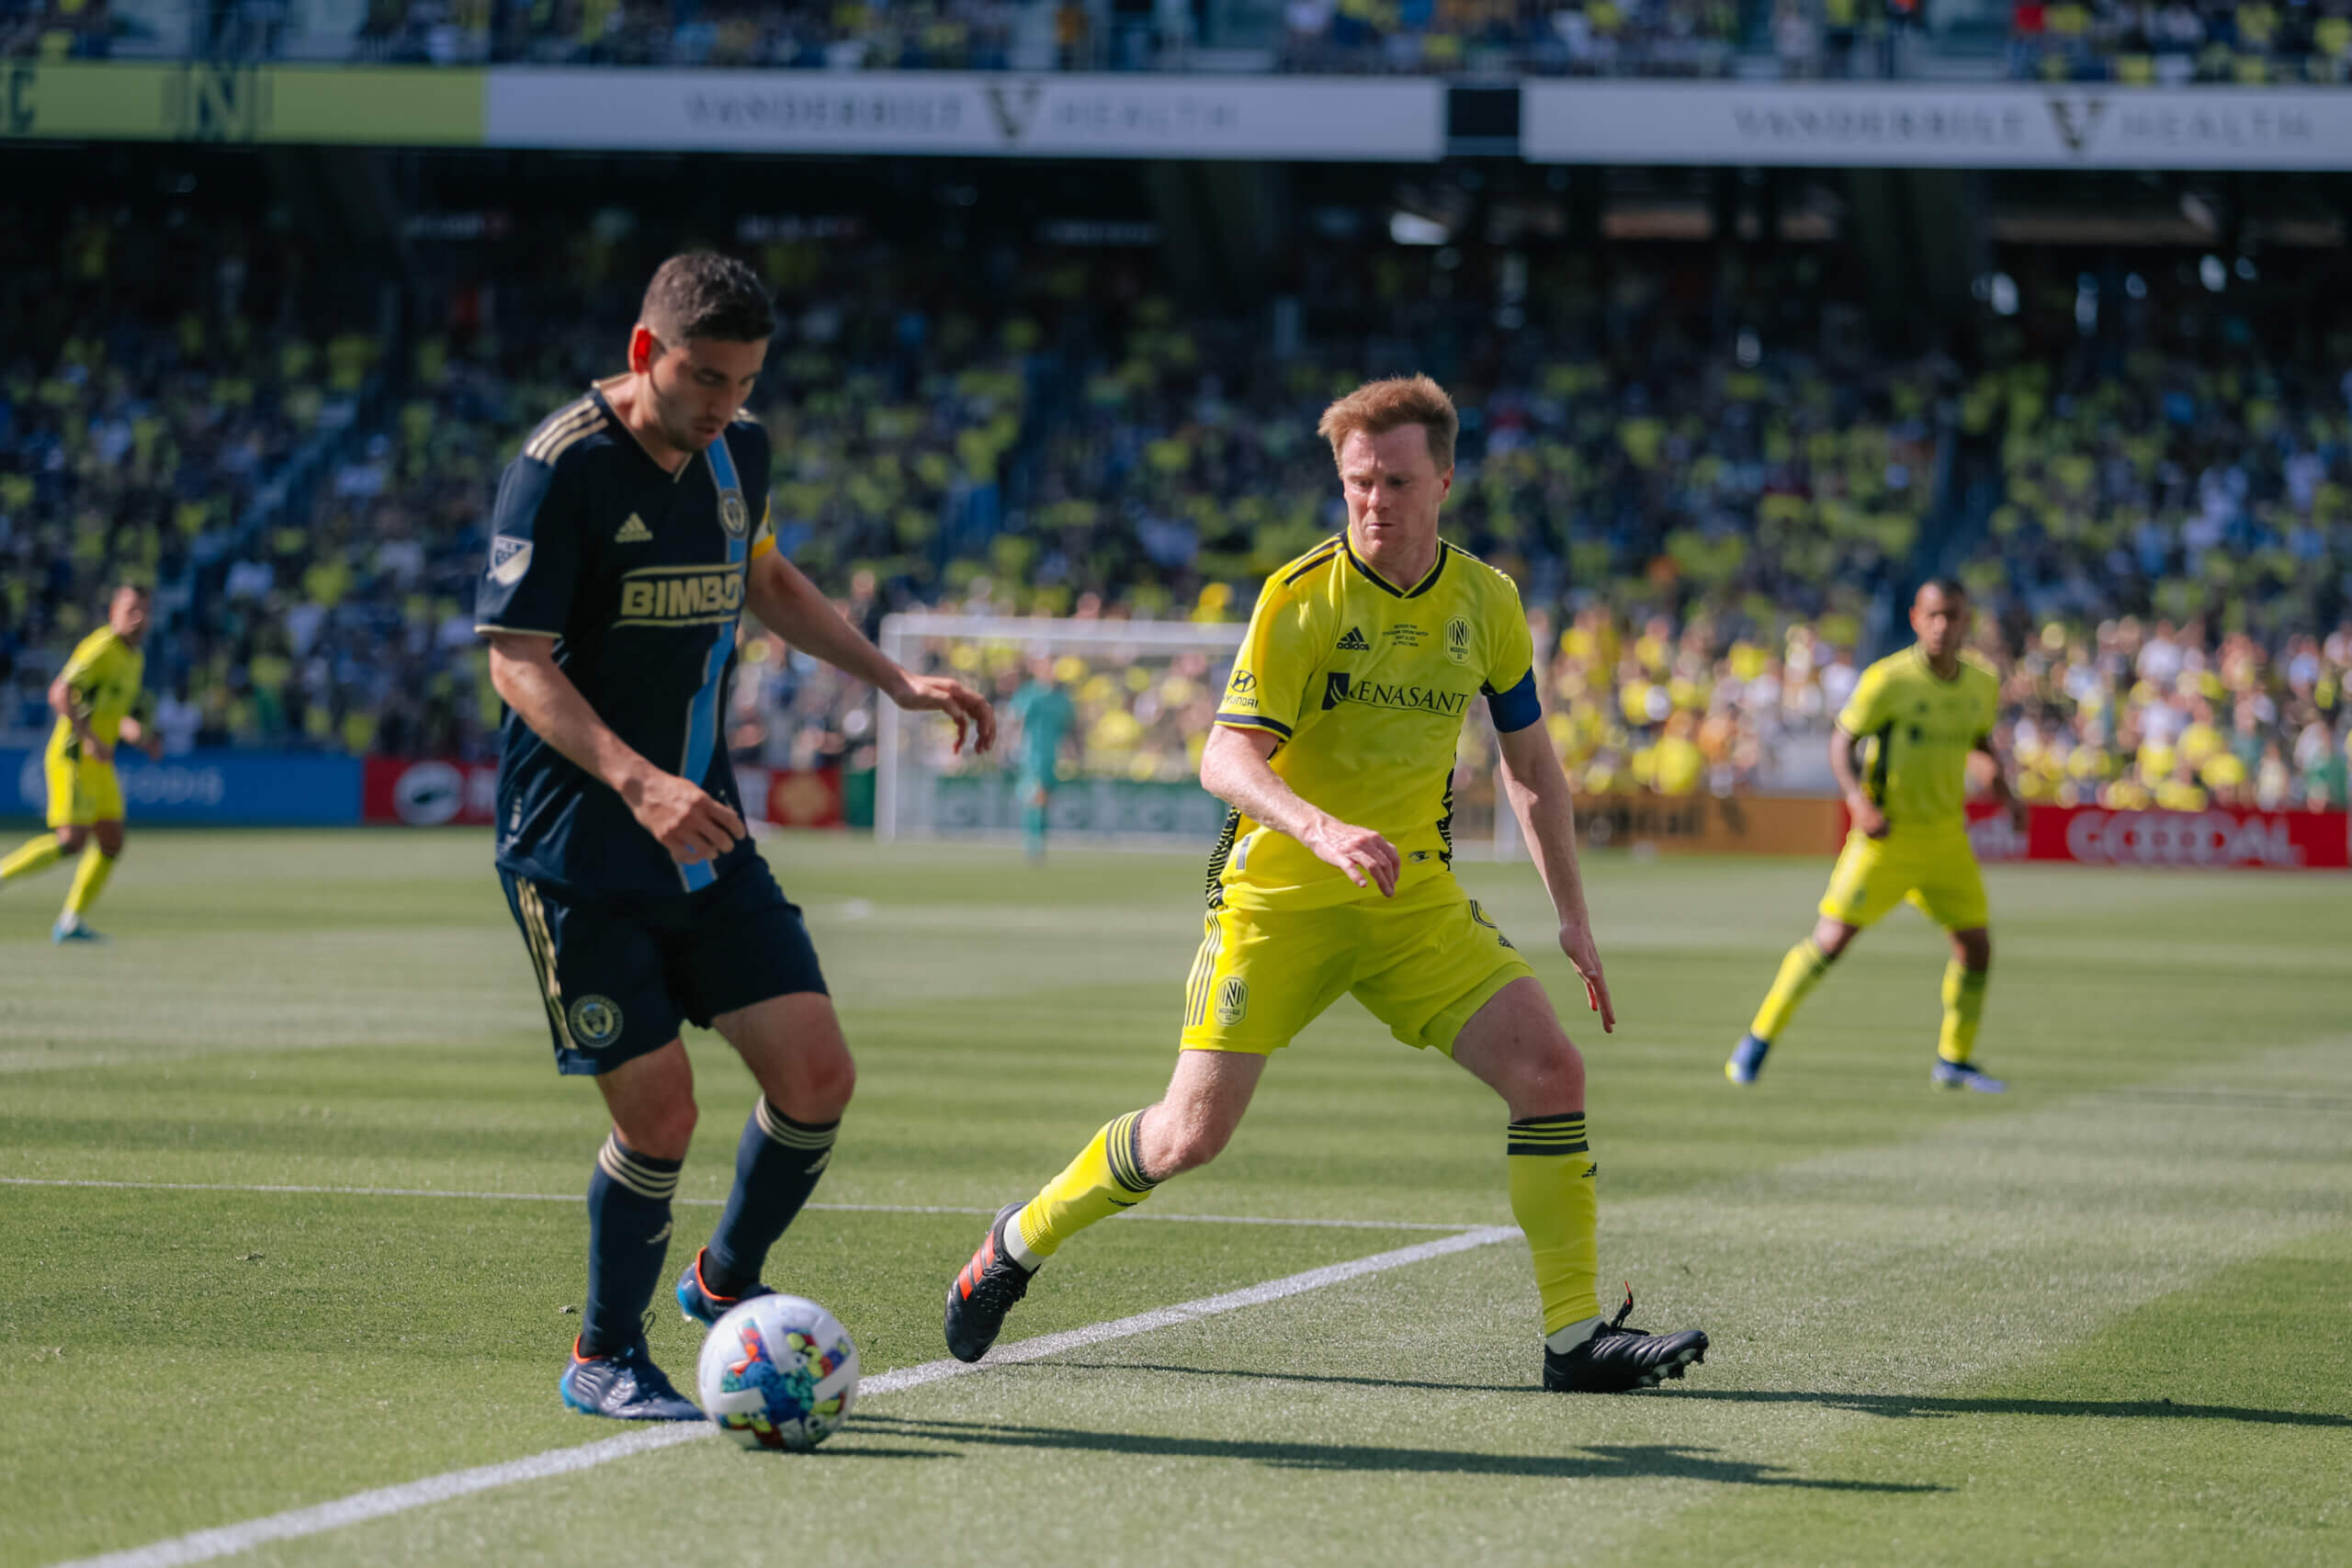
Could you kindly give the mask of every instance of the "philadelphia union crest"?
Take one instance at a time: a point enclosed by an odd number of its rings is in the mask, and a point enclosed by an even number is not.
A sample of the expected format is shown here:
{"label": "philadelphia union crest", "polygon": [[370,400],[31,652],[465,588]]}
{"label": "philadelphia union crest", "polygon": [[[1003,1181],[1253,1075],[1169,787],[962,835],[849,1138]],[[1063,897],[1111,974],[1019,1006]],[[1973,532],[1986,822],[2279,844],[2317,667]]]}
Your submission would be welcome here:
{"label": "philadelphia union crest", "polygon": [[567,1015],[570,1031],[577,1046],[584,1050],[598,1050],[610,1045],[616,1040],[623,1027],[623,1010],[611,998],[599,995],[586,995],[571,1003]]}
{"label": "philadelphia union crest", "polygon": [[730,538],[742,538],[748,531],[748,511],[741,492],[731,488],[721,491],[718,504],[720,522]]}

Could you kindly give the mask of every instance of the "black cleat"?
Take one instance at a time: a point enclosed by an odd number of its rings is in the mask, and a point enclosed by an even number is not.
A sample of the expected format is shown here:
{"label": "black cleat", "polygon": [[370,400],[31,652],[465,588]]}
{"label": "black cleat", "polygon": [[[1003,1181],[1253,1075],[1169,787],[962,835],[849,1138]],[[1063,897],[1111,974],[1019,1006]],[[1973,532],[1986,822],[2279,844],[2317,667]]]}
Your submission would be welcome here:
{"label": "black cleat", "polygon": [[999,1212],[980,1247],[951,1283],[946,1297],[944,1329],[947,1347],[956,1359],[968,1363],[979,1360],[998,1337],[1010,1307],[1024,1296],[1033,1273],[1018,1265],[1004,1246],[1003,1229],[1024,1205],[1016,1201]]}
{"label": "black cleat", "polygon": [[693,1421],[701,1419],[704,1412],[679,1393],[658,1367],[653,1364],[643,1340],[622,1350],[595,1358],[581,1358],[576,1342],[572,1358],[559,1384],[564,1405],[579,1413],[627,1420]]}
{"label": "black cleat", "polygon": [[1544,1349],[1544,1386],[1547,1391],[1611,1393],[1654,1387],[1666,1378],[1681,1379],[1688,1365],[1703,1361],[1709,1341],[1705,1332],[1694,1329],[1657,1336],[1623,1325],[1634,1308],[1631,1289],[1614,1320],[1599,1327],[1591,1338],[1564,1353]]}

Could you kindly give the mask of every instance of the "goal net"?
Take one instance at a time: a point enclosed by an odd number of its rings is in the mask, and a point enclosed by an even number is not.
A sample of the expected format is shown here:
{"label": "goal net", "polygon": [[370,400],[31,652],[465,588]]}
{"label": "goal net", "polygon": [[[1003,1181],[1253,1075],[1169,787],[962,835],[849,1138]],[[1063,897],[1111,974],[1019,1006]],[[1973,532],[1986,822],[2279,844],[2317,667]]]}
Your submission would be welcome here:
{"label": "goal net", "polygon": [[[886,701],[878,705],[876,831],[879,839],[944,837],[1013,840],[1021,832],[1023,807],[1014,788],[1024,754],[1040,738],[1022,736],[1013,696],[1026,683],[1048,678],[1069,701],[1071,723],[1052,761],[1057,783],[1048,806],[1048,831],[1111,847],[1185,849],[1205,853],[1221,829],[1227,807],[1198,784],[1199,760],[1246,626],[1237,624],[911,614],[885,617],[878,640],[885,654],[915,672],[955,674],[995,703],[1004,731],[995,750],[984,756],[955,752],[953,724],[938,714],[904,714]],[[1455,779],[1454,842],[1472,855],[1483,852],[1495,832],[1493,743],[1481,703],[1465,732]]]}

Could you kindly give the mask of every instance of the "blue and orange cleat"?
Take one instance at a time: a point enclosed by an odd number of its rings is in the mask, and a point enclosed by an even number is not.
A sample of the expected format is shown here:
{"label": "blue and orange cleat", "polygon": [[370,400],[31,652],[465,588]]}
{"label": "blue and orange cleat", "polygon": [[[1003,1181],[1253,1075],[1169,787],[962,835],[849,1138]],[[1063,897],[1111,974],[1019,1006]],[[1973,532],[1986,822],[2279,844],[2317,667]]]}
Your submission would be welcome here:
{"label": "blue and orange cleat", "polygon": [[52,944],[61,945],[74,943],[99,945],[109,944],[110,939],[92,929],[76,915],[62,915],[54,925],[51,934]]}
{"label": "blue and orange cleat", "polygon": [[1964,1089],[1981,1093],[1996,1094],[2005,1092],[2007,1086],[2006,1081],[1988,1075],[1972,1064],[1951,1062],[1939,1056],[1931,1069],[1931,1083],[1939,1087],[1952,1089]]}
{"label": "blue and orange cleat", "polygon": [[680,1308],[686,1320],[699,1324],[707,1328],[715,1325],[720,1316],[746,1300],[775,1293],[771,1288],[763,1284],[754,1284],[737,1297],[721,1296],[708,1289],[702,1277],[702,1250],[698,1249],[693,1261],[678,1280],[675,1294]]}
{"label": "blue and orange cleat", "polygon": [[577,1413],[625,1420],[684,1421],[701,1420],[704,1412],[678,1393],[652,1360],[642,1339],[623,1350],[594,1358],[582,1358],[576,1340],[571,1359],[559,1384],[563,1404]]}
{"label": "blue and orange cleat", "polygon": [[1724,1076],[1733,1083],[1742,1085],[1753,1084],[1758,1075],[1771,1043],[1750,1032],[1743,1035],[1724,1066]]}

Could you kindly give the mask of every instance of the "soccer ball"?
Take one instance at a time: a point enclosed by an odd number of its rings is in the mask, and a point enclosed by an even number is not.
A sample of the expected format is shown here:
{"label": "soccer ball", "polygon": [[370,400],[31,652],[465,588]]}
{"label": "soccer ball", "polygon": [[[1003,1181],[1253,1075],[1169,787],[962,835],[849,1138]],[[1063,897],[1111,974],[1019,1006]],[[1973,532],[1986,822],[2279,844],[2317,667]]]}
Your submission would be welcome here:
{"label": "soccer ball", "polygon": [[746,1448],[808,1451],[842,1427],[854,1404],[859,1380],[859,1355],[847,1331],[825,1307],[803,1298],[774,1293],[747,1300],[721,1316],[707,1336],[698,1359],[697,1382],[703,1408],[719,1429]]}

